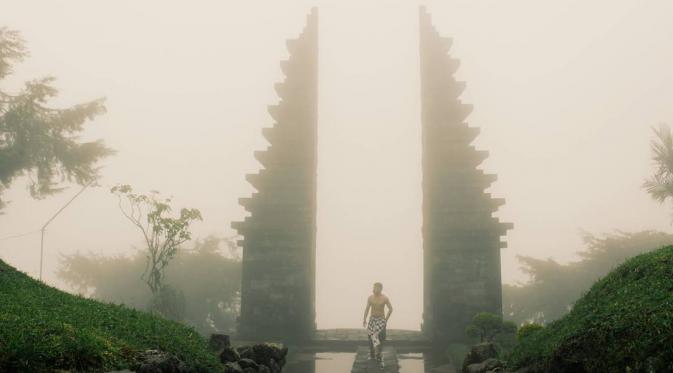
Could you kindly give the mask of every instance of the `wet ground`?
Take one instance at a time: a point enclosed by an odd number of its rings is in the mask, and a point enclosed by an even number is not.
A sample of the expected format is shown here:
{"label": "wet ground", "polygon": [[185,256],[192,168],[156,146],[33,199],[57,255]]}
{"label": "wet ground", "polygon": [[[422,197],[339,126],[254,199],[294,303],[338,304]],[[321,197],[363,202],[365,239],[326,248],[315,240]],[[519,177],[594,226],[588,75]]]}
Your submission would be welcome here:
{"label": "wet ground", "polygon": [[[356,351],[351,352],[299,352],[291,353],[288,357],[288,362],[283,372],[292,373],[350,373],[356,357]],[[455,373],[456,371],[447,361],[428,352],[417,352],[413,353],[398,353],[397,357],[400,373]]]}

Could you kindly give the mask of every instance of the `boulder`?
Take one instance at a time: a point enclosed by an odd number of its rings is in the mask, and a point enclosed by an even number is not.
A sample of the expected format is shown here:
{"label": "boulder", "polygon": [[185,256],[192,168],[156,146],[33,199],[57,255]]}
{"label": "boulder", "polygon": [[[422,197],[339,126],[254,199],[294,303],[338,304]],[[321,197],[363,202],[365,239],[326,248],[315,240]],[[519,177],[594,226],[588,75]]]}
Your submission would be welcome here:
{"label": "boulder", "polygon": [[224,373],[243,373],[243,369],[235,362],[224,363]]}
{"label": "boulder", "polygon": [[148,350],[138,355],[138,367],[135,369],[137,373],[185,373],[189,371],[188,367],[184,362],[174,355],[169,353],[157,350]]}
{"label": "boulder", "polygon": [[240,358],[245,358],[252,359],[253,355],[252,347],[250,346],[241,346],[236,348],[237,353],[239,354]]}
{"label": "boulder", "polygon": [[468,365],[477,364],[485,361],[488,359],[497,358],[497,351],[495,345],[492,343],[488,342],[486,343],[480,343],[473,346],[465,357],[462,370],[464,373],[468,372],[467,369]]}
{"label": "boulder", "polygon": [[238,361],[239,366],[244,369],[248,368],[252,368],[256,371],[258,370],[259,366],[255,361],[247,358],[243,358]]}
{"label": "boulder", "polygon": [[237,351],[238,350],[231,348],[233,347],[228,346],[228,347],[223,348],[219,355],[220,360],[222,363],[235,362],[240,361],[241,357]]}
{"label": "boulder", "polygon": [[274,359],[274,357],[279,357],[279,349],[274,346],[267,344],[257,344],[252,346],[252,359],[259,364],[263,364],[266,365],[270,359]]}
{"label": "boulder", "polygon": [[463,371],[465,373],[493,373],[503,371],[502,367],[503,365],[501,361],[494,358],[490,358],[480,363],[476,363],[468,365]]}
{"label": "boulder", "polygon": [[282,365],[280,365],[280,362],[276,362],[276,360],[272,359],[270,359],[267,364],[267,366],[269,369],[271,373],[278,373],[282,371]]}
{"label": "boulder", "polygon": [[288,353],[288,348],[280,345],[272,344],[257,344],[250,346],[242,346],[235,348],[229,346],[224,348],[220,354],[220,360],[224,363],[230,363],[237,362],[237,365],[243,373],[254,370],[254,373],[280,373],[286,361],[286,357]]}

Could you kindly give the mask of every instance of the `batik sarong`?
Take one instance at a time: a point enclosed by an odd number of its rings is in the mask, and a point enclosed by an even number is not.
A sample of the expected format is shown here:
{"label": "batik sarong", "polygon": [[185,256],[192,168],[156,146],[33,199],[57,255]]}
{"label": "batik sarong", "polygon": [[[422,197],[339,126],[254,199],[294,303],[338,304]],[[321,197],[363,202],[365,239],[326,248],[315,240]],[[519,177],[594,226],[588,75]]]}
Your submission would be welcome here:
{"label": "batik sarong", "polygon": [[381,343],[380,338],[380,333],[385,330],[386,326],[386,320],[384,317],[376,316],[372,316],[369,320],[367,327],[367,332],[371,340],[374,347],[378,347]]}

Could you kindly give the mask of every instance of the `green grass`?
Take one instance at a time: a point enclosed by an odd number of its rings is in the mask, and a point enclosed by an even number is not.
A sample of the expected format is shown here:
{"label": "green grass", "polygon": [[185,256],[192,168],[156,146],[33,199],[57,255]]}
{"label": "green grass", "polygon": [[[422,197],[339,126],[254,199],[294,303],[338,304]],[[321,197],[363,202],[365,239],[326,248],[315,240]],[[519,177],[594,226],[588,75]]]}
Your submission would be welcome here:
{"label": "green grass", "polygon": [[632,371],[673,371],[673,245],[634,257],[594,284],[586,294],[578,300],[572,310],[564,317],[522,339],[520,343],[508,357],[508,365],[512,368],[528,366],[535,372],[624,372],[628,368]]}
{"label": "green grass", "polygon": [[215,372],[223,370],[215,355],[209,352],[206,341],[193,329],[176,322],[170,321],[120,305],[107,304],[68,294],[38,282],[0,261],[0,371],[33,372],[52,371],[57,369],[96,372],[134,367],[138,353],[148,349],[157,349],[175,354],[196,372]]}

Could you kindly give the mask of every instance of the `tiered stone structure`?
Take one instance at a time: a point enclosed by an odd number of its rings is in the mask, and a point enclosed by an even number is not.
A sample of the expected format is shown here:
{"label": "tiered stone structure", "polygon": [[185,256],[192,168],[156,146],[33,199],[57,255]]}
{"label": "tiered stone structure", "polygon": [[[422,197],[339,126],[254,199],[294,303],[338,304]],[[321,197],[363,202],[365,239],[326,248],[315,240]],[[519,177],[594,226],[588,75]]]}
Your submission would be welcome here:
{"label": "tiered stone structure", "polygon": [[304,340],[310,338],[315,329],[315,284],[317,120],[318,86],[318,9],[313,9],[307,18],[307,25],[300,36],[287,42],[290,58],[280,63],[286,79],[275,87],[281,103],[269,107],[269,112],[275,121],[273,127],[263,129],[263,135],[271,144],[266,150],[255,152],[255,157],[264,166],[259,173],[247,175],[247,180],[258,190],[249,198],[241,198],[240,203],[251,213],[244,221],[231,224],[244,239],[238,242],[243,249],[243,262],[241,294],[241,309],[238,332],[240,338],[271,340]]}
{"label": "tiered stone structure", "polygon": [[430,15],[421,7],[420,12],[420,50],[423,163],[423,219],[424,287],[423,331],[434,341],[457,341],[465,338],[465,329],[472,317],[480,311],[502,313],[500,250],[507,245],[499,240],[513,224],[503,223],[491,215],[505,202],[503,198],[493,198],[486,190],[496,179],[496,175],[486,174],[477,167],[488,156],[488,152],[476,150],[471,143],[479,133],[479,128],[469,127],[465,121],[473,106],[462,103],[459,97],[465,88],[465,83],[456,81],[453,75],[459,66],[459,61],[447,55],[453,40],[440,36],[432,24]]}

